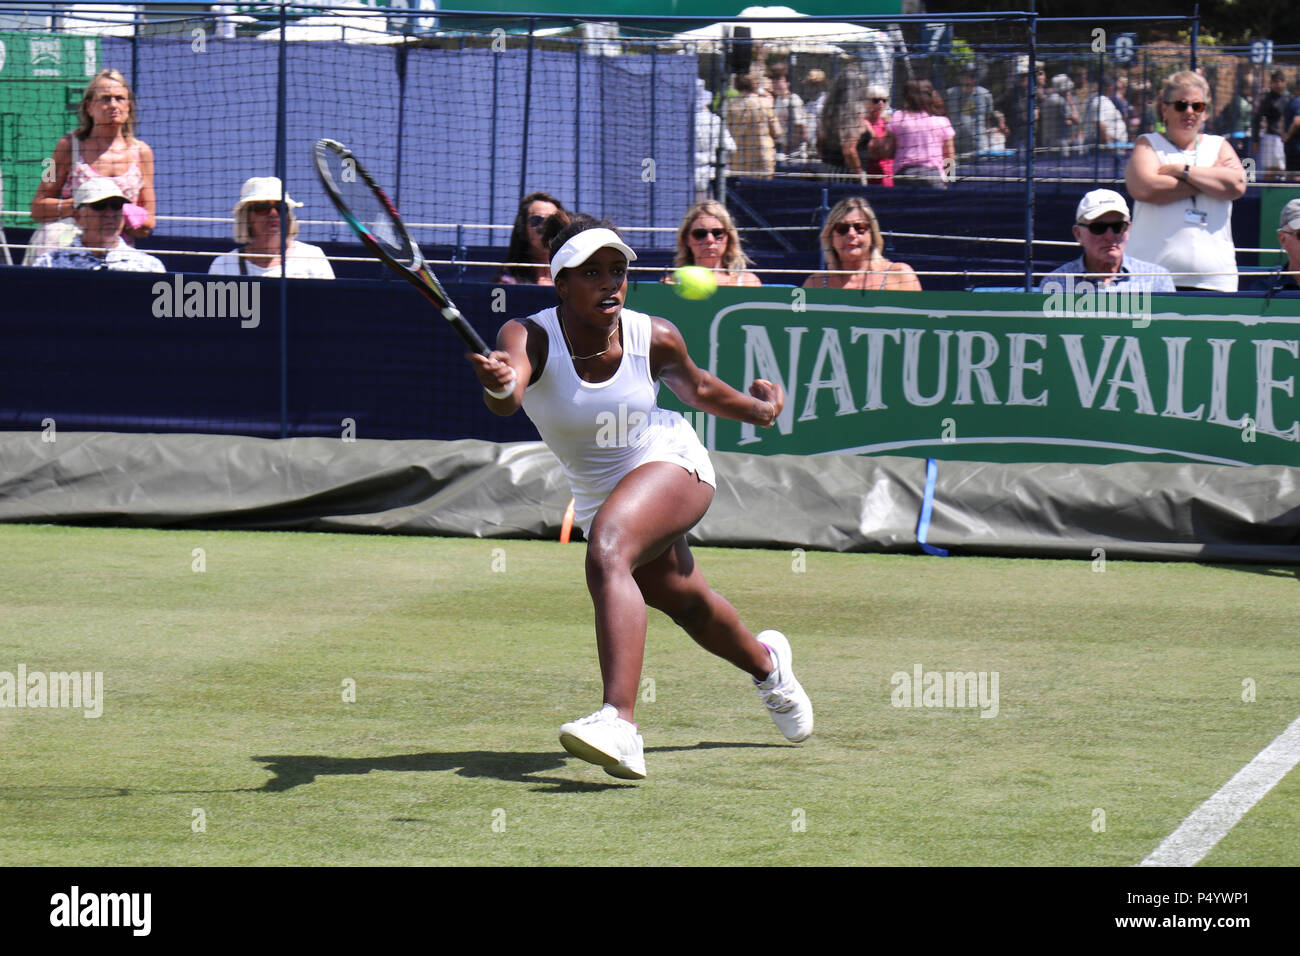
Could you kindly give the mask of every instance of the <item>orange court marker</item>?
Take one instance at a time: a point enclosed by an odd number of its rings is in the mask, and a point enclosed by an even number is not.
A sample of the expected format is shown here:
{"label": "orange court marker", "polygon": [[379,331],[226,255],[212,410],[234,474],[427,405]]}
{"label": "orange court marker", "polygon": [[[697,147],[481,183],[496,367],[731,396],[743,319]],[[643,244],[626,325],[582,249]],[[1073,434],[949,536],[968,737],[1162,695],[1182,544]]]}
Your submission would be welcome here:
{"label": "orange court marker", "polygon": [[575,514],[575,499],[571,498],[564,515],[559,538],[560,543],[569,543]]}

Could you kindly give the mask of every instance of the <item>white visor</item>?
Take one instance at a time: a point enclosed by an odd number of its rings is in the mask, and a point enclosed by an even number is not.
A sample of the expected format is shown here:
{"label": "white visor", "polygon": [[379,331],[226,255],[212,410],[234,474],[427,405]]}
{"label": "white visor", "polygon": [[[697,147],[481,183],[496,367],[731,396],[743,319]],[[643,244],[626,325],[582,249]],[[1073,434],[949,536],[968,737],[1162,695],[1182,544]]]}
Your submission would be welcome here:
{"label": "white visor", "polygon": [[622,253],[629,262],[637,260],[637,254],[619,238],[612,230],[604,228],[596,228],[582,231],[571,237],[552,258],[550,264],[552,276],[557,275],[561,270],[574,267],[583,263],[599,250],[606,247],[614,248]]}

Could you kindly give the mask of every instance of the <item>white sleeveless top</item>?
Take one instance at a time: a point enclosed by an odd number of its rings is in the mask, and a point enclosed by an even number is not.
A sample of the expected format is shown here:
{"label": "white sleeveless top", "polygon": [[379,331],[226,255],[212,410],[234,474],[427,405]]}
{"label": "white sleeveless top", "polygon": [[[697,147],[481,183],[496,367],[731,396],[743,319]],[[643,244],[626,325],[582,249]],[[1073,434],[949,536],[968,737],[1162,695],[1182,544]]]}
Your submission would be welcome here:
{"label": "white sleeveless top", "polygon": [[[1215,199],[1199,194],[1193,197],[1161,205],[1134,201],[1131,231],[1126,253],[1135,258],[1159,264],[1174,273],[1229,273],[1224,275],[1174,276],[1176,286],[1230,292],[1239,290],[1231,222],[1231,201]],[[1160,165],[1172,163],[1211,167],[1217,160],[1224,138],[1201,134],[1193,148],[1181,151],[1160,133],[1146,133],[1146,138],[1155,151]],[[1204,215],[1204,224],[1190,220],[1189,211]]]}
{"label": "white sleeveless top", "polygon": [[555,307],[530,316],[548,335],[548,353],[542,374],[524,393],[523,408],[545,442],[559,460],[575,497],[575,521],[587,535],[597,510],[625,474],[650,461],[669,461],[697,474],[699,479],[716,487],[714,471],[706,450],[689,423],[677,412],[660,409],[656,402],[659,383],[652,379],[650,364],[651,322],[649,315],[624,308],[621,313],[623,353],[619,368],[610,379],[595,384],[580,379],[569,357]]}

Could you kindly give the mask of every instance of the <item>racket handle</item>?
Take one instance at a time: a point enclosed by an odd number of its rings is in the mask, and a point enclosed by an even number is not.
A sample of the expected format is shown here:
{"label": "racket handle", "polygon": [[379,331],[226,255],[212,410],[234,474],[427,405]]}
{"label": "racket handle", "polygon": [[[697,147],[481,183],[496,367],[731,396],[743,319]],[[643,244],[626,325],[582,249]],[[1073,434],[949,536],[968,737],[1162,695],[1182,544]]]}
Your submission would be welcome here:
{"label": "racket handle", "polygon": [[448,306],[441,309],[442,315],[455,329],[465,342],[473,351],[486,357],[490,355],[490,350],[476,331],[468,322],[460,311],[453,306]]}

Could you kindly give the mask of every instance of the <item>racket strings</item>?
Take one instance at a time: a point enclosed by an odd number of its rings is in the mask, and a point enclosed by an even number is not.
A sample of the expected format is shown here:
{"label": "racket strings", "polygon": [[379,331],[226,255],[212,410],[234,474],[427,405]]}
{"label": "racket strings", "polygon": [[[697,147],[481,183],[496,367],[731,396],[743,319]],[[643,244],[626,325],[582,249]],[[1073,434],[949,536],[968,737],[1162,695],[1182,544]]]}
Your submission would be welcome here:
{"label": "racket strings", "polygon": [[317,163],[328,180],[327,186],[334,192],[345,207],[343,211],[357,222],[381,247],[385,253],[404,265],[410,265],[415,259],[413,244],[402,227],[396,210],[386,195],[372,181],[351,155],[341,155],[334,149],[324,145],[317,145]]}

